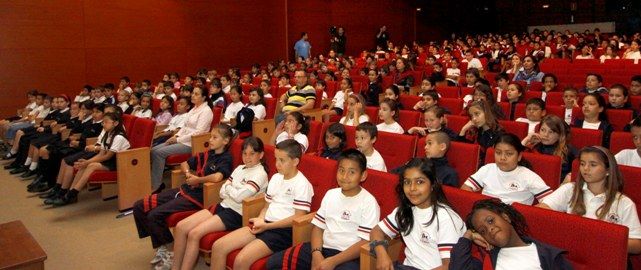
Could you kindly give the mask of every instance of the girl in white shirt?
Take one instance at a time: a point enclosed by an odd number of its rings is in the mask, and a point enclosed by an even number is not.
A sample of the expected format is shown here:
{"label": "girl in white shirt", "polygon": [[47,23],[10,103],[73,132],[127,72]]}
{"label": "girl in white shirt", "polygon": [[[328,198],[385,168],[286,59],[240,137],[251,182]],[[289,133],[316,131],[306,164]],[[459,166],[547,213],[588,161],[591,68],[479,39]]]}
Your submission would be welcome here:
{"label": "girl in white shirt", "polygon": [[153,113],[150,107],[151,107],[151,99],[152,99],[151,95],[145,94],[143,94],[140,100],[140,106],[135,109],[134,110],[132,114],[134,116],[141,118],[151,119],[153,114]]}
{"label": "girl in white shirt", "polygon": [[117,106],[119,106],[122,110],[122,112],[124,112],[128,109],[130,105],[129,106],[130,93],[126,91],[120,91],[118,94],[117,99],[118,103]]}
{"label": "girl in white shirt", "polygon": [[377,125],[377,130],[380,131],[400,134],[404,134],[404,129],[397,122],[399,113],[398,104],[395,100],[385,99],[380,104],[379,113],[379,119],[383,122]]}
{"label": "girl in white shirt", "polygon": [[130,145],[127,139],[122,120],[120,115],[115,113],[106,113],[103,118],[103,130],[105,134],[98,143],[101,149],[99,153],[88,160],[82,159],[78,160],[73,166],[79,169],[74,178],[71,188],[65,195],[53,201],[53,206],[62,206],[77,202],[77,195],[84,187],[92,173],[96,171],[116,171],[116,153],[129,149]]}
{"label": "girl in white shirt", "polygon": [[219,194],[222,199],[220,203],[209,208],[201,210],[178,223],[174,235],[174,260],[173,265],[181,269],[192,269],[198,259],[200,238],[209,233],[220,231],[232,231],[242,227],[242,201],[266,190],[268,178],[267,169],[264,165],[264,146],[262,141],[255,137],[249,137],[243,141],[242,152],[243,164],[239,165],[221,187]]}
{"label": "girl in white shirt", "polygon": [[309,131],[309,123],[310,119],[297,111],[292,112],[288,112],[285,121],[281,121],[276,127],[271,140],[274,145],[288,139],[293,139],[300,143],[303,149],[303,153],[307,151],[309,145],[307,135]]}
{"label": "girl in white shirt", "polygon": [[266,112],[264,96],[264,92],[259,88],[252,88],[249,93],[249,104],[246,106],[250,109],[254,111],[254,121],[266,119]]}
{"label": "girl in white shirt", "polygon": [[231,102],[225,109],[225,112],[222,120],[220,121],[223,123],[230,123],[231,118],[236,118],[237,113],[245,106],[242,102],[242,92],[239,86],[234,85],[230,87],[229,94]]}
{"label": "girl in white shirt", "polygon": [[[376,261],[377,269],[396,269],[400,266],[408,266],[414,269],[447,269],[450,262],[450,251],[456,242],[466,230],[464,222],[448,203],[443,192],[441,184],[437,180],[432,161],[428,159],[415,158],[408,162],[403,168],[400,174],[400,180],[396,189],[397,196],[400,200],[397,208],[391,213],[382,219],[372,230],[370,234],[370,252],[376,255]],[[389,239],[401,236],[406,246],[405,252],[406,258],[402,263],[393,262],[386,250]]]}
{"label": "girl in white shirt", "polygon": [[628,50],[624,53],[623,58],[626,59],[633,59],[635,60],[635,64],[637,64],[639,59],[641,59],[641,53],[639,49],[641,44],[640,45],[641,41],[637,39],[634,39],[630,44],[630,46]]}
{"label": "girl in white shirt", "polygon": [[500,136],[494,146],[495,163],[487,164],[482,167],[475,173],[469,177],[461,187],[461,189],[474,192],[482,191],[482,194],[500,199],[506,203],[518,202],[523,204],[532,205],[535,199],[540,200],[553,192],[537,174],[526,167],[529,163],[525,160],[523,160],[521,154],[525,149],[518,137],[513,134],[507,133]]}
{"label": "girl in white shirt", "polygon": [[550,209],[622,225],[629,228],[628,245],[628,253],[635,254],[641,253],[641,225],[634,202],[628,197],[622,193],[624,180],[619,170],[615,159],[608,149],[599,146],[590,146],[582,149],[579,154],[580,165],[579,169],[580,173],[576,178],[576,182],[571,182],[561,186],[537,206]]}
{"label": "girl in white shirt", "polygon": [[152,146],[156,146],[163,143],[168,139],[178,132],[185,124],[187,120],[187,112],[191,109],[193,105],[190,100],[190,98],[184,97],[180,97],[177,102],[178,102],[176,107],[177,109],[176,114],[171,119],[168,125],[165,129],[155,132],[153,139]]}
{"label": "girl in white shirt", "polygon": [[339,115],[343,115],[345,104],[347,97],[353,93],[353,84],[351,78],[342,78],[340,85],[340,91],[336,92],[329,107],[330,109],[324,110],[323,115],[324,121],[328,121],[332,116]]}
{"label": "girl in white shirt", "polygon": [[615,155],[615,158],[618,164],[621,165],[637,167],[641,167],[641,118],[637,117],[632,121],[630,131],[635,148],[633,149],[624,149]]}
{"label": "girl in white shirt", "polygon": [[346,115],[341,118],[339,122],[346,126],[357,126],[361,123],[368,122],[370,117],[365,113],[365,101],[363,97],[359,94],[351,94],[347,99],[347,111]]}

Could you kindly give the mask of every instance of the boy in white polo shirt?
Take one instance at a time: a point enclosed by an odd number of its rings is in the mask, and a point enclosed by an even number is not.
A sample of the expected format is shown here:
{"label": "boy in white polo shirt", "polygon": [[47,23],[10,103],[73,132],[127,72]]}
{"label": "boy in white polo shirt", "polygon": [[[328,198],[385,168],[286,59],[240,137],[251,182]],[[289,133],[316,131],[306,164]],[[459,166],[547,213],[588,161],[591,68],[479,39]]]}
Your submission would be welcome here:
{"label": "boy in white polo shirt", "polygon": [[288,267],[292,269],[327,269],[359,269],[359,255],[360,247],[369,241],[369,233],[379,220],[380,209],[376,199],[366,190],[359,186],[367,177],[365,156],[357,150],[349,149],[342,153],[338,160],[338,168],[336,177],[339,187],[328,191],[325,195],[319,208],[312,221],[313,227],[311,235],[311,242],[304,243],[275,254],[271,256],[267,264],[267,269],[284,269]]}
{"label": "boy in white polo shirt", "polygon": [[367,168],[382,171],[387,172],[386,166],[382,156],[373,146],[376,141],[378,132],[377,127],[373,124],[369,122],[359,124],[356,128],[355,135],[355,143],[358,150],[366,156],[367,162]]}
{"label": "boy in white polo shirt", "polygon": [[616,154],[615,157],[616,160],[619,165],[624,165],[628,166],[641,167],[641,118],[635,118],[630,125],[631,127],[630,131],[632,135],[632,139],[634,144],[636,148],[632,149],[625,149]]}

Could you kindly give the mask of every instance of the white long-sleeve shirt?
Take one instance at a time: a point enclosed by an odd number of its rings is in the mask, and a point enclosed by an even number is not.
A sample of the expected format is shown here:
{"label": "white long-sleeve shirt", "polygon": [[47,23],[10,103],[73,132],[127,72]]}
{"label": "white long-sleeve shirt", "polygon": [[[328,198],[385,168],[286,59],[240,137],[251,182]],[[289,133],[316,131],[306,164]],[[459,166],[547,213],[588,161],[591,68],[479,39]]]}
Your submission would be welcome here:
{"label": "white long-sleeve shirt", "polygon": [[187,120],[183,128],[176,134],[177,138],[177,142],[187,146],[191,148],[191,136],[203,134],[209,132],[212,120],[213,120],[213,114],[212,110],[206,103],[202,103],[202,104],[190,110],[187,114]]}

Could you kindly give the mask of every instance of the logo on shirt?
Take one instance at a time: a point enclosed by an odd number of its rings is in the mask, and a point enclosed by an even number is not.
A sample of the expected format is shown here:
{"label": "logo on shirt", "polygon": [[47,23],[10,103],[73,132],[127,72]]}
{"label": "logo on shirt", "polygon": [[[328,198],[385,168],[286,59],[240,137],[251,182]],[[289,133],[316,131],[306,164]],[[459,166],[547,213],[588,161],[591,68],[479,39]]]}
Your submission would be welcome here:
{"label": "logo on shirt", "polygon": [[351,215],[350,211],[346,210],[344,210],[341,216],[342,219],[345,220],[349,220],[351,219]]}
{"label": "logo on shirt", "polygon": [[520,186],[518,182],[513,182],[509,184],[508,189],[512,191],[516,191],[520,190]]}
{"label": "logo on shirt", "polygon": [[291,187],[287,189],[286,194],[286,195],[291,196],[293,194],[292,189]]}
{"label": "logo on shirt", "polygon": [[428,233],[424,231],[421,232],[420,241],[423,243],[427,244],[431,242],[432,240]]}
{"label": "logo on shirt", "polygon": [[612,223],[618,224],[620,220],[620,217],[615,213],[609,213],[606,217],[606,221]]}
{"label": "logo on shirt", "polygon": [[241,182],[242,184],[246,184],[247,183],[246,179],[242,179]]}

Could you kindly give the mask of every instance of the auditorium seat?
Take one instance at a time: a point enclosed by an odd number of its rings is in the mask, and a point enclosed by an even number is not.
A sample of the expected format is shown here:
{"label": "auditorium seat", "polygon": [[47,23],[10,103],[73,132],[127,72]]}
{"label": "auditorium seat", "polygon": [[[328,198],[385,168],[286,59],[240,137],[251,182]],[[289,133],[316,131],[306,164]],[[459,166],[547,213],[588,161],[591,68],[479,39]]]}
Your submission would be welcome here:
{"label": "auditorium seat", "polygon": [[[456,170],[459,176],[459,182],[461,183],[478,169],[479,161],[480,146],[476,144],[472,144],[459,142],[451,142],[450,148],[446,154],[449,165]],[[425,157],[425,138],[420,138],[417,142],[416,152],[415,157]]]}
{"label": "auditorium seat", "polygon": [[416,137],[411,135],[406,135],[384,132],[378,132],[378,137],[374,146],[374,147],[382,156],[385,161],[386,166],[389,171],[406,163],[414,154],[416,143]]}
{"label": "auditorium seat", "polygon": [[463,108],[463,101],[462,99],[454,98],[440,98],[438,102],[438,105],[446,109],[452,115],[459,115],[461,112]]}
{"label": "auditorium seat", "polygon": [[571,127],[571,144],[578,149],[580,149],[586,146],[590,146],[599,145],[599,147],[602,143],[603,131],[599,130],[595,130]]}
{"label": "auditorium seat", "polygon": [[399,117],[398,122],[404,130],[406,133],[410,128],[421,125],[421,113],[417,111],[409,110],[400,110],[399,113]]}
{"label": "auditorium seat", "polygon": [[605,110],[607,117],[609,123],[611,124],[615,131],[623,131],[624,127],[632,121],[633,117],[633,111],[631,110],[612,109],[608,109],[606,110]]}
{"label": "auditorium seat", "polygon": [[521,122],[511,121],[499,120],[499,124],[503,129],[506,132],[514,134],[522,140],[528,135],[528,130],[529,124]]}
{"label": "auditorium seat", "polygon": [[[558,156],[541,154],[537,153],[523,152],[521,158],[526,160],[531,164],[532,168],[531,168],[536,174],[540,176],[549,187],[554,190],[558,187],[561,181],[561,171],[562,161],[560,157]],[[485,164],[495,163],[494,148],[487,148],[485,159]]]}
{"label": "auditorium seat", "polygon": [[436,90],[441,96],[441,98],[459,98],[459,87],[457,86],[436,86]]}
{"label": "auditorium seat", "polygon": [[405,110],[412,110],[415,104],[422,100],[422,98],[418,96],[414,95],[402,94],[399,97],[399,101],[402,105]]}
{"label": "auditorium seat", "polygon": [[447,123],[447,127],[453,130],[454,132],[459,133],[465,124],[467,124],[470,120],[467,116],[453,115],[447,115],[446,117]]}
{"label": "auditorium seat", "polygon": [[610,151],[615,155],[624,149],[634,149],[636,148],[633,142],[633,137],[631,133],[629,132],[617,131],[613,131],[610,137]]}

